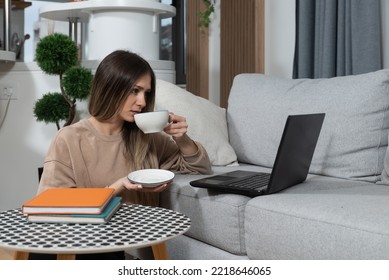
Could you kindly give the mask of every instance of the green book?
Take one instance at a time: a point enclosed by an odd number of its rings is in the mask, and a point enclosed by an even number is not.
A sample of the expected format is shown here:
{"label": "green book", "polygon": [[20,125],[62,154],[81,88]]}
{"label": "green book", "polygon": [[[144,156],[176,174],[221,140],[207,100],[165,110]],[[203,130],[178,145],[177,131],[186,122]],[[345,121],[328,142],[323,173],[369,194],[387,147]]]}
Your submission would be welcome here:
{"label": "green book", "polygon": [[121,197],[114,197],[107,206],[101,214],[41,214],[31,214],[27,216],[27,221],[31,222],[44,223],[107,223],[121,206]]}

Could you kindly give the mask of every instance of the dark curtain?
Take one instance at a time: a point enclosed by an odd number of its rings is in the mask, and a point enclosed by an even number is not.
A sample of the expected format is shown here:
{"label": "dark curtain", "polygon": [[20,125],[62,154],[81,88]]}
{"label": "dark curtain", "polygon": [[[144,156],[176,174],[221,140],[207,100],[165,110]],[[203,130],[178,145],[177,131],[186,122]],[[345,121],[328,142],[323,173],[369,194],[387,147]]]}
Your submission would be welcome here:
{"label": "dark curtain", "polygon": [[296,0],[296,40],[293,70],[293,78],[325,78],[365,73],[382,69],[381,46],[380,0]]}

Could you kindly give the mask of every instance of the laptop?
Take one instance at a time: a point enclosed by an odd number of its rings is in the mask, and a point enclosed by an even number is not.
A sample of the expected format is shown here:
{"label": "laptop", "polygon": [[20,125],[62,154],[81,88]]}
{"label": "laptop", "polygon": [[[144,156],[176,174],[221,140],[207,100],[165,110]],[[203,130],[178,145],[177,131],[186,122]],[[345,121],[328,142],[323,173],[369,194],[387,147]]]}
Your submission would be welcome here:
{"label": "laptop", "polygon": [[321,130],[325,115],[323,112],[316,114],[292,115],[287,117],[286,123],[284,129],[271,173],[257,172],[239,170],[212,176],[196,180],[190,182],[191,187],[206,188],[231,193],[235,193],[250,196],[256,196],[277,193],[287,188],[303,182],[306,180],[318,139]]}

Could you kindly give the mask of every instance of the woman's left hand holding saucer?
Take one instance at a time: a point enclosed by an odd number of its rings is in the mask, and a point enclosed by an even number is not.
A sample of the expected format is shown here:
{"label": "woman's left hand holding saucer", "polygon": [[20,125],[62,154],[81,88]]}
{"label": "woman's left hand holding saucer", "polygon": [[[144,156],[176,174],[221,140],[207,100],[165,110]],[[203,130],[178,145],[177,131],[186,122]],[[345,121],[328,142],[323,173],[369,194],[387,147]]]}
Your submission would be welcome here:
{"label": "woman's left hand holding saucer", "polygon": [[123,189],[132,190],[146,192],[159,192],[163,191],[170,186],[171,182],[169,182],[153,187],[149,187],[145,188],[141,185],[143,184],[135,183],[131,182],[127,177],[125,177],[118,180],[114,183],[111,185],[107,187],[116,189],[115,190],[115,195],[119,195],[121,191],[125,190]]}
{"label": "woman's left hand holding saucer", "polygon": [[123,183],[124,187],[129,190],[134,190],[146,192],[160,192],[164,190],[169,186],[170,186],[171,182],[166,183],[153,187],[148,187],[146,188],[142,186],[142,184],[135,183],[131,182],[127,177],[125,179],[124,177]]}

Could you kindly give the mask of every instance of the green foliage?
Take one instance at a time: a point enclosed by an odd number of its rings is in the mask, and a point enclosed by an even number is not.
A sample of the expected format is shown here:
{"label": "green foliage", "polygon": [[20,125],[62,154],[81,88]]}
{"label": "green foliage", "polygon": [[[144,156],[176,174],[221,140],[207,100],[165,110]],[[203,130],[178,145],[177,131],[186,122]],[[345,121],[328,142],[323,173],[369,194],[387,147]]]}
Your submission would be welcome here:
{"label": "green foliage", "polygon": [[36,53],[35,57],[38,65],[45,73],[53,75],[60,75],[64,73],[67,69],[78,64],[78,50],[76,44],[67,36],[63,34],[58,33],[54,33],[41,39],[37,44]]}
{"label": "green foliage", "polygon": [[43,121],[46,123],[57,123],[60,121],[66,120],[68,116],[69,109],[69,105],[66,101],[61,93],[57,92],[51,93],[49,92],[37,101],[35,103],[34,110],[34,114],[38,121]]}
{"label": "green foliage", "polygon": [[78,49],[75,43],[66,35],[58,33],[54,33],[43,38],[37,45],[35,58],[40,68],[47,74],[59,76],[59,86],[61,92],[47,93],[35,103],[34,112],[37,121],[43,121],[46,123],[55,123],[60,130],[59,121],[65,121],[64,126],[70,125],[74,120],[76,113],[76,100],[82,100],[87,99],[90,93],[93,76],[91,71],[83,67],[79,66],[78,55]]}
{"label": "green foliage", "polygon": [[62,84],[67,95],[74,99],[83,100],[87,98],[90,92],[92,82],[93,78],[92,72],[88,69],[78,66],[74,66],[76,67],[72,67],[65,72],[62,80]]}
{"label": "green foliage", "polygon": [[205,3],[206,8],[207,9],[203,12],[198,13],[199,22],[198,25],[201,28],[206,27],[204,28],[208,28],[211,21],[211,16],[213,12],[214,14],[215,8],[214,10],[215,1],[217,0],[203,0],[204,5]]}

